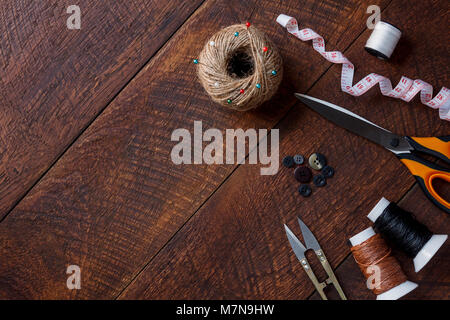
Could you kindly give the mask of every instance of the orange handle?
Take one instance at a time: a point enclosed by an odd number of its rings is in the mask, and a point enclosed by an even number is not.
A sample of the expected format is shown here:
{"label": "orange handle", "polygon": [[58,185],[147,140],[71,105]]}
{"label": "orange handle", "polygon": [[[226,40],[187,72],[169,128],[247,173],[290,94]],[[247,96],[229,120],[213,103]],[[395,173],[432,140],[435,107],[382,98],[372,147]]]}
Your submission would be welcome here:
{"label": "orange handle", "polygon": [[433,180],[437,179],[441,179],[450,183],[450,170],[425,160],[413,154],[399,154],[400,161],[406,166],[415,177],[425,194],[434,204],[447,213],[450,213],[450,203],[440,196],[433,187]]}
{"label": "orange handle", "polygon": [[416,151],[426,153],[434,156],[444,161],[450,165],[450,136],[445,136],[443,137],[406,137],[406,138],[410,144]]}

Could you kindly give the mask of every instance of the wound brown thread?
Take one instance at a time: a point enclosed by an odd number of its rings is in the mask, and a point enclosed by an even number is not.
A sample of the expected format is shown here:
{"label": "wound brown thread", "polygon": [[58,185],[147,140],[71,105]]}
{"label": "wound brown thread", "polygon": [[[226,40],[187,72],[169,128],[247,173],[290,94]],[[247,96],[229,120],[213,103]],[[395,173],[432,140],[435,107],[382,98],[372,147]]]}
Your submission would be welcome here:
{"label": "wound brown thread", "polygon": [[223,29],[212,36],[205,45],[199,56],[198,67],[197,71],[200,82],[212,100],[221,105],[240,111],[244,111],[255,108],[271,98],[277,90],[282,78],[282,59],[276,47],[266,35],[253,26],[248,27],[243,24],[236,24]]}
{"label": "wound brown thread", "polygon": [[372,274],[372,272],[368,272],[368,267],[375,266],[379,268],[380,272],[380,285],[372,289],[373,293],[377,295],[381,294],[407,281],[407,277],[402,270],[397,260],[391,254],[391,250],[379,234],[376,234],[365,241],[355,246],[351,247],[351,251],[356,262],[359,266],[366,279],[368,279]]}

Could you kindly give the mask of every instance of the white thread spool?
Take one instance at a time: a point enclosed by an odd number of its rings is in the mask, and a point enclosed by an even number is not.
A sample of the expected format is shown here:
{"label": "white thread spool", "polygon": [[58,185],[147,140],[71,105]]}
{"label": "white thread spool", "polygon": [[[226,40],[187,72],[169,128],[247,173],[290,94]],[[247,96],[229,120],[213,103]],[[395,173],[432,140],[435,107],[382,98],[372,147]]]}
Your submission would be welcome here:
{"label": "white thread spool", "polygon": [[[420,271],[432,258],[447,239],[448,235],[437,235],[433,234],[431,238],[428,241],[416,255],[413,260],[415,271],[416,273]],[[390,203],[388,200],[383,197],[375,206],[368,215],[367,217],[374,223],[383,212],[384,210]]]}
{"label": "white thread spool", "polygon": [[[377,300],[396,300],[402,297],[417,288],[419,286],[415,283],[408,280],[387,291],[377,295]],[[352,246],[356,246],[372,237],[376,234],[372,227],[369,227],[349,239]]]}
{"label": "white thread spool", "polygon": [[401,36],[401,30],[390,24],[386,22],[380,21],[376,24],[372,33],[366,43],[365,48],[369,53],[383,60],[389,59],[396,46]]}

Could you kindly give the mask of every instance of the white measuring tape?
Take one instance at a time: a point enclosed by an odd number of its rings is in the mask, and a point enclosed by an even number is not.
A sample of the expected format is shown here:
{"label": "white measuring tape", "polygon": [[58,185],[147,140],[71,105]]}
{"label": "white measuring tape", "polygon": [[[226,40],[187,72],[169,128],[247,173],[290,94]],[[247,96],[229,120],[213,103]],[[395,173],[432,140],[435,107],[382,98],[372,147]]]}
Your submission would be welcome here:
{"label": "white measuring tape", "polygon": [[353,86],[352,85],[354,74],[354,66],[340,51],[325,51],[325,43],[323,38],[311,29],[307,28],[299,30],[296,19],[286,15],[282,14],[277,17],[277,22],[281,25],[286,28],[288,32],[303,41],[313,40],[313,48],[329,61],[333,63],[343,64],[341,75],[341,90],[354,96],[359,96],[363,94],[378,83],[382,94],[388,96],[401,99],[408,102],[420,91],[420,98],[422,103],[434,109],[439,109],[439,115],[441,119],[450,120],[450,90],[444,86],[434,98],[432,98],[433,89],[431,85],[419,79],[413,80],[403,76],[397,85],[393,90],[391,82],[388,78],[374,73],[369,74]]}

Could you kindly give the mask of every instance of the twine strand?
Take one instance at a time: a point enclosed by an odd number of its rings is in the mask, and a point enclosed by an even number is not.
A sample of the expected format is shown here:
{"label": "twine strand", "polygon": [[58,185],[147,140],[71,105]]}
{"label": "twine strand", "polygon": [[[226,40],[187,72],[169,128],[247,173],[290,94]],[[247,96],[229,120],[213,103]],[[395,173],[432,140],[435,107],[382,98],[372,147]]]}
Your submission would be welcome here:
{"label": "twine strand", "polygon": [[398,262],[391,254],[391,250],[379,234],[376,234],[365,241],[351,248],[352,253],[354,258],[366,279],[373,275],[368,270],[368,266],[375,266],[379,268],[380,272],[379,278],[380,282],[372,290],[374,294],[378,295],[391,289],[406,281],[407,279]]}
{"label": "twine strand", "polygon": [[[211,99],[221,105],[240,111],[246,111],[257,107],[272,97],[277,90],[282,78],[282,60],[275,46],[266,35],[253,26],[248,27],[244,24],[236,24],[223,29],[212,36],[205,45],[199,56],[198,67],[197,71],[200,82]],[[242,76],[230,73],[230,61],[238,55],[243,65],[252,65],[251,72]]]}

